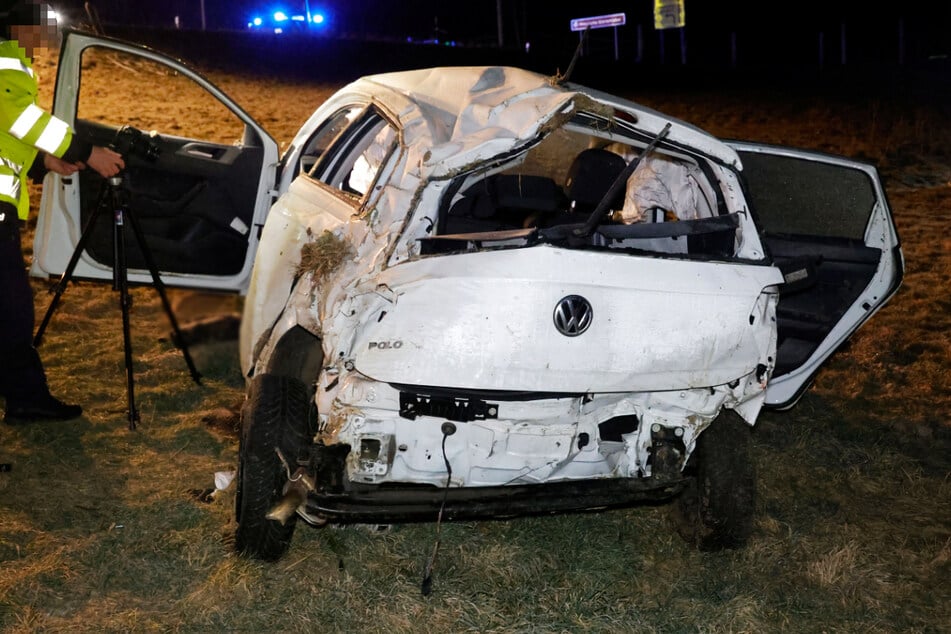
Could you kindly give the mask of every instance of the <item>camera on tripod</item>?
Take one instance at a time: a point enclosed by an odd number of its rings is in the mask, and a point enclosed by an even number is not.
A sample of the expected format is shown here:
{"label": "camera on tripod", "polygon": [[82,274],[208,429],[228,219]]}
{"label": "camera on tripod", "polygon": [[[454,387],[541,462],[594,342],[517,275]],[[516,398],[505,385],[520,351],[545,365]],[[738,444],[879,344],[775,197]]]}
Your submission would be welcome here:
{"label": "camera on tripod", "polygon": [[[121,172],[102,181],[98,202],[89,217],[59,283],[53,289],[54,297],[34,336],[34,346],[39,347],[43,335],[91,235],[96,228],[99,215],[104,212],[112,215],[113,262],[113,289],[119,292],[122,315],[127,387],[129,428],[134,430],[139,417],[135,402],[130,322],[129,313],[132,301],[129,291],[128,268],[126,252],[125,225],[130,226],[152,278],[153,286],[157,291],[173,328],[175,342],[182,351],[192,377],[196,383],[200,384],[200,376],[189,353],[175,318],[156,264],[147,245],[141,228],[127,200],[129,192],[123,182],[125,177]],[[127,159],[137,157],[148,162],[155,162],[162,152],[156,140],[161,140],[155,132],[147,134],[131,126],[123,126],[116,131],[110,147]]]}
{"label": "camera on tripod", "polygon": [[147,134],[136,128],[127,125],[118,129],[109,147],[124,157],[138,157],[150,162],[157,161],[162,151],[156,141],[160,137],[154,132]]}

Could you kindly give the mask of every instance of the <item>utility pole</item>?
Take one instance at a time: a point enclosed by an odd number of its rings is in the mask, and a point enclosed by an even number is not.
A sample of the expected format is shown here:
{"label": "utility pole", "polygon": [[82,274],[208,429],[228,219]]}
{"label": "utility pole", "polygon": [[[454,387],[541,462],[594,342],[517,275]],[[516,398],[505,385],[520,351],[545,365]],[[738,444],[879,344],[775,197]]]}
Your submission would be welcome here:
{"label": "utility pole", "polygon": [[502,17],[502,0],[496,0],[497,10],[497,21],[498,43],[499,48],[503,48],[504,46],[503,18]]}

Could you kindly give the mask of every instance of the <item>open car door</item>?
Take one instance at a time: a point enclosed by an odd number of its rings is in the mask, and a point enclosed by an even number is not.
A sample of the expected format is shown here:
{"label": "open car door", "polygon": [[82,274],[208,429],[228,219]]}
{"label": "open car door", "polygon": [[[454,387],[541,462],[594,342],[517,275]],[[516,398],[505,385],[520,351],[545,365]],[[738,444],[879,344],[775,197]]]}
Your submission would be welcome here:
{"label": "open car door", "polygon": [[820,365],[897,292],[903,275],[904,262],[897,233],[877,169],[873,165],[824,154],[751,143],[731,142],[742,158],[747,194],[773,261],[784,271],[785,280],[777,310],[778,340],[776,366],[767,390],[766,405],[782,409],[793,406],[810,384]]}
{"label": "open car door", "polygon": [[[131,214],[141,229],[142,240],[133,232],[124,232],[124,257],[129,283],[151,283],[148,254],[166,286],[244,293],[247,289],[260,228],[271,204],[279,160],[277,144],[251,117],[196,71],[161,53],[126,42],[75,31],[64,32],[52,112],[72,125],[77,133],[99,145],[112,145],[124,155],[126,166],[119,184],[107,183],[89,168],[67,178],[51,172],[44,184],[37,226],[31,272],[33,276],[62,276],[79,244],[82,248],[71,275],[76,279],[113,280],[118,225]],[[121,202],[125,217],[113,211]]]}

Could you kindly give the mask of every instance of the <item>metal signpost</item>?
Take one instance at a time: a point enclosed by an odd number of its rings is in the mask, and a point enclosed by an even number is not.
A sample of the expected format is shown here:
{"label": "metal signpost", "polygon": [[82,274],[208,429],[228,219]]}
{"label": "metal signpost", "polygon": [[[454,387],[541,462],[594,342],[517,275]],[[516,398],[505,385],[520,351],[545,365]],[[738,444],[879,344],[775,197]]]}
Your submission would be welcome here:
{"label": "metal signpost", "polygon": [[614,51],[615,61],[618,61],[619,57],[617,27],[626,24],[626,13],[615,13],[610,14],[580,18],[570,20],[570,27],[572,31],[584,32],[591,29],[614,27]]}

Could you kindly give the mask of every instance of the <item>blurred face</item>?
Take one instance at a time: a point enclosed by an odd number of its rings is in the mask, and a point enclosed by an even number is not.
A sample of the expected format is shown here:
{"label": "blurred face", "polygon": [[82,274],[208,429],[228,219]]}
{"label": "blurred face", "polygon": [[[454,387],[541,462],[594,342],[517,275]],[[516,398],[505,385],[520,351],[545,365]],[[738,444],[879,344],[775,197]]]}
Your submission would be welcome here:
{"label": "blurred face", "polygon": [[46,5],[35,4],[30,7],[34,14],[36,24],[14,24],[9,27],[11,39],[16,40],[24,51],[27,57],[33,57],[36,53],[55,45],[58,39],[57,27],[54,15]]}

